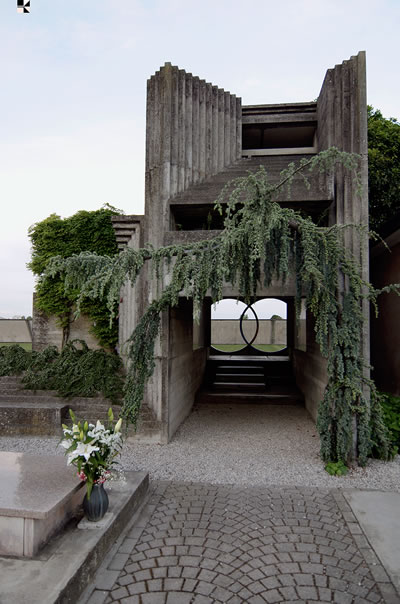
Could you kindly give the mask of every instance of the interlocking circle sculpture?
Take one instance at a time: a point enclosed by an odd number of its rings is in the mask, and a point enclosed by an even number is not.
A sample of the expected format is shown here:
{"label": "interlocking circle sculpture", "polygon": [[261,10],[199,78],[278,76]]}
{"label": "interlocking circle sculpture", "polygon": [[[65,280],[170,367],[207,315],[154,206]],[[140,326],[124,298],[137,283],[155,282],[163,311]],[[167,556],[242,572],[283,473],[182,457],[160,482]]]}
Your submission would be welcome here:
{"label": "interlocking circle sculpture", "polygon": [[[240,320],[240,332],[243,339],[248,346],[252,346],[253,343],[256,339],[258,334],[259,328],[259,322],[258,317],[255,311],[252,306],[253,305],[248,305],[244,310],[241,315]],[[243,327],[242,324],[247,310],[251,310],[253,314],[256,321],[256,328],[255,333],[252,339],[249,342],[245,335],[243,331]]]}

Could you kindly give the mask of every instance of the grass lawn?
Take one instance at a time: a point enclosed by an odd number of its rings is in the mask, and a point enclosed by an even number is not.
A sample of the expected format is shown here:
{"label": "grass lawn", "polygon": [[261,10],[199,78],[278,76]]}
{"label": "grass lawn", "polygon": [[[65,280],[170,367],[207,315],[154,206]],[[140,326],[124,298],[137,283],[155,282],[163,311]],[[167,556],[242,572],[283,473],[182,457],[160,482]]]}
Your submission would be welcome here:
{"label": "grass lawn", "polygon": [[16,344],[20,346],[26,350],[27,351],[32,351],[32,343],[28,343],[12,342],[0,342],[0,347],[8,347]]}
{"label": "grass lawn", "polygon": [[[234,352],[242,350],[244,347],[243,345],[231,344],[219,344],[217,345],[212,345],[214,349],[224,352]],[[281,345],[265,344],[261,344],[253,347],[257,350],[264,352],[275,352],[283,349],[285,347]]]}

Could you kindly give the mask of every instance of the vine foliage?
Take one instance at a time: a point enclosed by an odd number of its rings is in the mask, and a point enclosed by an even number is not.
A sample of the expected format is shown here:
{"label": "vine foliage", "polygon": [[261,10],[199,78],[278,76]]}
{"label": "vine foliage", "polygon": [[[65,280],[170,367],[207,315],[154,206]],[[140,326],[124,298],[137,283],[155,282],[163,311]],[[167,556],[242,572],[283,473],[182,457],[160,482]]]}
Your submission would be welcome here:
{"label": "vine foliage", "polygon": [[67,343],[59,354],[56,346],[49,346],[40,352],[34,351],[26,351],[20,346],[0,347],[0,376],[17,375],[22,375],[22,382],[25,388],[33,390],[54,390],[62,397],[92,397],[100,394],[118,404],[122,398],[123,388],[123,372],[122,363],[119,356],[101,349],[94,350],[89,348],[83,340],[72,340]]}
{"label": "vine foliage", "polygon": [[[302,297],[315,319],[316,339],[324,356],[328,358],[328,382],[323,400],[320,405],[317,424],[321,440],[321,454],[324,461],[347,463],[353,453],[353,427],[357,424],[357,458],[364,465],[374,443],[383,458],[388,456],[388,441],[379,403],[372,383],[366,380],[361,344],[363,322],[362,303],[365,298],[375,301],[379,292],[361,278],[361,267],[344,242],[346,229],[356,229],[361,240],[368,236],[366,226],[344,226],[318,227],[308,218],[273,201],[274,197],[282,187],[290,187],[295,176],[301,175],[307,184],[311,171],[328,172],[338,163],[351,172],[356,183],[360,157],[332,148],[298,164],[289,164],[277,186],[270,183],[263,169],[233,181],[224,189],[216,203],[217,210],[224,215],[224,229],[214,238],[190,244],[175,245],[154,249],[148,246],[137,251],[127,248],[114,258],[84,252],[66,259],[53,257],[45,274],[51,278],[62,275],[67,289],[80,292],[77,301],[78,308],[85,298],[106,300],[112,317],[122,286],[128,279],[134,284],[145,263],[149,261],[161,295],[152,301],[138,323],[128,342],[129,365],[124,397],[123,415],[128,421],[136,423],[146,384],[154,369],[154,347],[159,331],[162,312],[176,305],[181,295],[192,299],[195,319],[199,317],[202,300],[209,294],[214,302],[222,297],[223,285],[227,282],[238,288],[240,297],[248,304],[254,299],[261,280],[268,287],[274,278],[285,282],[289,277],[296,276],[296,309],[299,314]],[[392,286],[392,290],[400,291],[400,286]]]}
{"label": "vine foliage", "polygon": [[[29,230],[29,235],[32,245],[32,255],[28,268],[39,278],[37,283],[35,303],[36,307],[48,315],[55,315],[58,319],[59,324],[63,329],[63,344],[69,340],[69,327],[74,315],[74,301],[78,292],[65,290],[64,283],[62,276],[46,277],[45,270],[50,258],[57,255],[65,258],[83,251],[88,251],[107,256],[112,256],[119,253],[110,217],[122,213],[112,206],[106,204],[101,209],[94,211],[80,211],[70,217],[64,219],[53,213],[46,219],[31,226]],[[118,323],[114,320],[110,325],[109,312],[105,303],[98,299],[95,304],[91,299],[82,300],[82,312],[90,318],[92,322],[91,332],[95,335],[100,345],[113,349],[118,341]]]}

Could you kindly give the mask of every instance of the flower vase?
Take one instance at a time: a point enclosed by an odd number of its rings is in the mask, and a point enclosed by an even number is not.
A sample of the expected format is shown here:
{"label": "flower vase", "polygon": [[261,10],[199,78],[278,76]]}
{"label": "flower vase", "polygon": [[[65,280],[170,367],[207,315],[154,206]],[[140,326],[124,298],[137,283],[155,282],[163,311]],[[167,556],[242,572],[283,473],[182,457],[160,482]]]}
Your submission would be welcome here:
{"label": "flower vase", "polygon": [[108,495],[104,488],[104,483],[94,484],[92,490],[91,495],[89,500],[87,497],[87,492],[83,500],[83,508],[86,518],[90,521],[95,522],[99,520],[104,516],[108,509],[109,503]]}

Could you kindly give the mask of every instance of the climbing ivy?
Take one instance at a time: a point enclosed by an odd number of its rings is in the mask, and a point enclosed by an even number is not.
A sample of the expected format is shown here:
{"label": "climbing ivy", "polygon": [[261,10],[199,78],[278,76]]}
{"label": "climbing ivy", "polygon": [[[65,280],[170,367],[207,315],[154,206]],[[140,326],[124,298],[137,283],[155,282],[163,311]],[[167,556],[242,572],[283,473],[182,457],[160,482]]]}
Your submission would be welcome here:
{"label": "climbing ivy", "polygon": [[[328,228],[319,227],[306,217],[273,201],[274,197],[282,187],[290,187],[295,176],[300,174],[307,182],[311,171],[328,172],[339,163],[352,173],[356,186],[358,182],[359,157],[333,148],[297,164],[291,164],[282,172],[280,184],[272,185],[263,169],[233,181],[223,191],[215,207],[222,215],[224,207],[224,229],[214,238],[194,243],[168,246],[157,249],[148,246],[137,251],[127,248],[118,256],[111,258],[85,252],[66,259],[60,257],[51,259],[46,272],[46,278],[64,277],[67,290],[80,292],[77,298],[78,309],[84,299],[106,299],[112,317],[123,284],[129,279],[133,283],[148,260],[162,295],[152,301],[138,323],[128,342],[129,369],[125,387],[123,415],[128,421],[136,423],[146,384],[154,369],[154,347],[159,331],[162,311],[177,305],[181,295],[192,299],[194,318],[199,318],[203,298],[209,294],[215,302],[222,297],[224,282],[232,283],[246,303],[254,301],[261,279],[267,287],[275,278],[284,282],[295,273],[296,281],[296,308],[299,315],[302,297],[315,319],[316,339],[324,356],[328,358],[328,382],[323,400],[320,405],[317,423],[321,439],[321,456],[327,462],[348,462],[353,450],[353,426],[357,425],[358,462],[364,465],[373,442],[384,458],[388,457],[388,441],[378,400],[372,383],[365,380],[365,368],[361,347],[361,337],[364,320],[361,305],[365,298],[375,301],[379,292],[361,278],[361,269],[357,260],[343,242],[346,229],[357,229],[361,240],[367,236],[367,227],[335,225]],[[347,283],[344,293],[341,286],[343,279]],[[392,286],[392,290],[400,291],[400,286]],[[373,390],[370,398],[367,394],[368,389]]]}
{"label": "climbing ivy", "polygon": [[[70,291],[66,293],[63,279],[60,275],[49,277],[45,276],[45,271],[50,258],[54,256],[60,256],[65,258],[77,253],[88,251],[108,256],[116,255],[118,250],[110,217],[122,213],[106,203],[101,209],[94,211],[80,211],[70,217],[62,219],[59,215],[54,214],[30,227],[29,234],[32,245],[32,253],[31,260],[28,266],[39,279],[37,284],[35,302],[36,307],[48,315],[55,315],[64,332],[64,343],[68,340],[69,326],[74,317],[74,301],[78,292]],[[90,299],[82,300],[82,310],[92,321],[91,330],[101,345],[114,349],[118,339],[118,325],[115,319],[110,325],[108,308],[104,302],[98,299],[95,304]]]}

